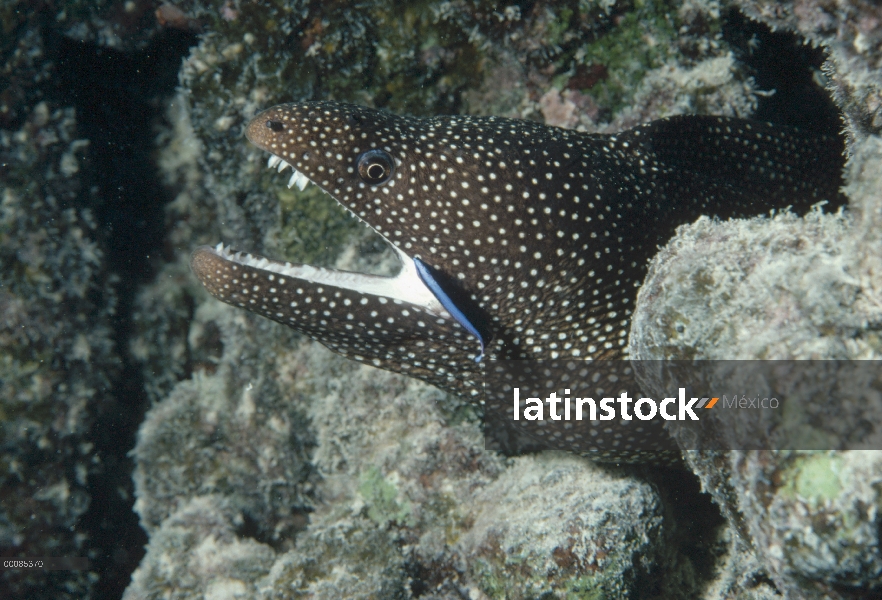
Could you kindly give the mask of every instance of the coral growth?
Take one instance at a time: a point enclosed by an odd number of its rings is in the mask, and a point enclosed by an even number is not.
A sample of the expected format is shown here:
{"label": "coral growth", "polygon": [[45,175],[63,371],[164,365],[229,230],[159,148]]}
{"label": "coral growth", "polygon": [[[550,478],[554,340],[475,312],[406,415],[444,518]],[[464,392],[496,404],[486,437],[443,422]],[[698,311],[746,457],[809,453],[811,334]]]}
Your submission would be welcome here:
{"label": "coral growth", "polygon": [[[88,435],[97,415],[109,405],[108,389],[119,368],[110,326],[115,300],[104,265],[104,255],[94,239],[96,226],[90,211],[82,207],[79,195],[83,193],[78,173],[87,153],[88,141],[75,138],[75,115],[71,109],[57,109],[42,101],[33,108],[18,131],[0,130],[0,162],[3,175],[0,191],[0,444],[3,450],[0,465],[0,547],[19,556],[84,556],[87,538],[77,525],[90,505],[89,478],[103,470]],[[88,572],[3,571],[0,575],[0,585],[13,594],[30,595],[38,590],[51,591],[57,597],[81,597],[90,591],[96,577]]]}

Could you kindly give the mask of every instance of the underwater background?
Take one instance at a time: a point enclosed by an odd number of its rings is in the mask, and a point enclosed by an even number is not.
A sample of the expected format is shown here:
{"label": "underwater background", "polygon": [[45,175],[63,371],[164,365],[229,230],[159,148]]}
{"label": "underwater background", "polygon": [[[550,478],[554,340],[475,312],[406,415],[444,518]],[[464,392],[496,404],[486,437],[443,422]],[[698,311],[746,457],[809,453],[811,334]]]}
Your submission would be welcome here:
{"label": "underwater background", "polygon": [[611,133],[666,116],[695,113],[755,118],[823,133],[845,132],[847,210],[719,222],[704,218],[682,229],[653,261],[630,336],[631,351],[650,358],[879,358],[882,353],[882,9],[871,1],[752,1],[574,0],[566,2],[235,0],[202,1],[0,1],[0,556],[85,556],[93,567],[84,571],[0,570],[0,598],[659,598],[882,598],[882,452],[685,454],[688,469],[602,465],[553,451],[508,458],[485,448],[478,414],[470,404],[421,382],[347,361],[287,328],[212,300],[187,266],[194,247],[223,241],[237,248],[294,261],[376,273],[391,273],[396,260],[383,242],[316,188],[288,189],[265,168],[266,156],[244,140],[243,129],[255,112],[282,102],[318,99],[346,101],[418,116],[461,113],[514,117],[591,133]]}

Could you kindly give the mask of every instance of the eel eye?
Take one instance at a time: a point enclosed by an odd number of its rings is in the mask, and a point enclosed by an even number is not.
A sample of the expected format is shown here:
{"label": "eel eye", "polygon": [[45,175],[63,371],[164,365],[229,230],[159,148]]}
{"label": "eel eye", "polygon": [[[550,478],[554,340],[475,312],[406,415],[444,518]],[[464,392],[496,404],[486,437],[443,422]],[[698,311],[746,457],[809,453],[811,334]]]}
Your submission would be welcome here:
{"label": "eel eye", "polygon": [[360,155],[357,160],[358,172],[363,181],[372,185],[378,185],[384,183],[390,179],[393,171],[394,165],[393,159],[387,152],[378,149],[374,149],[365,152]]}
{"label": "eel eye", "polygon": [[265,124],[266,127],[275,132],[279,132],[283,130],[284,126],[282,122],[278,121],[268,120]]}

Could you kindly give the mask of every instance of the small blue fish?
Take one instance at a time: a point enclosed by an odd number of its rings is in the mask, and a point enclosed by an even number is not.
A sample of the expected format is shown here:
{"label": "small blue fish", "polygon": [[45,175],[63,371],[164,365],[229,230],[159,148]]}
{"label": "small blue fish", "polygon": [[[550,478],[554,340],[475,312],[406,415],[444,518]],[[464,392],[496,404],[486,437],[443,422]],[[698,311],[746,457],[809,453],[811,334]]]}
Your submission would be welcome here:
{"label": "small blue fish", "polygon": [[[419,258],[415,256],[414,263],[420,280],[425,284],[451,316],[470,333],[476,337],[480,344],[481,352],[474,360],[479,363],[484,355],[486,348],[486,342],[482,334],[470,318],[463,312],[462,305],[456,301],[441,283],[439,275],[433,273],[433,269],[427,265]],[[457,289],[452,287],[448,289]]]}

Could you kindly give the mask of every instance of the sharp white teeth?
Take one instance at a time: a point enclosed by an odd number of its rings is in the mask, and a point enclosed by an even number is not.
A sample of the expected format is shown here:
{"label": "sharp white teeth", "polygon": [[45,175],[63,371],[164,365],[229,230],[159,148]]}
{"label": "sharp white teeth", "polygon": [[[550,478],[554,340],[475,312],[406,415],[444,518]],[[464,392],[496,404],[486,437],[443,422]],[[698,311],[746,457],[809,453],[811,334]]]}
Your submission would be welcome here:
{"label": "sharp white teeth", "polygon": [[280,157],[275,155],[271,155],[268,160],[267,163],[268,168],[277,168],[277,172],[281,172],[286,168],[291,167],[294,172],[291,176],[288,183],[288,189],[296,185],[301,192],[306,186],[310,182],[308,178],[296,169],[289,163]]}
{"label": "sharp white teeth", "polygon": [[288,182],[288,189],[296,185],[301,191],[305,188],[309,181],[307,177],[298,171],[295,170]]}
{"label": "sharp white teeth", "polygon": [[309,182],[308,178],[301,173],[298,172],[299,178],[297,182],[297,187],[302,191],[306,186]]}

